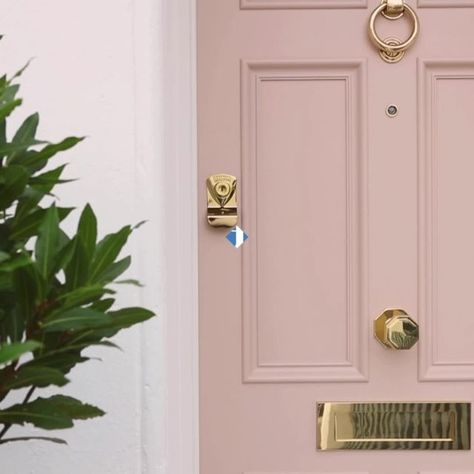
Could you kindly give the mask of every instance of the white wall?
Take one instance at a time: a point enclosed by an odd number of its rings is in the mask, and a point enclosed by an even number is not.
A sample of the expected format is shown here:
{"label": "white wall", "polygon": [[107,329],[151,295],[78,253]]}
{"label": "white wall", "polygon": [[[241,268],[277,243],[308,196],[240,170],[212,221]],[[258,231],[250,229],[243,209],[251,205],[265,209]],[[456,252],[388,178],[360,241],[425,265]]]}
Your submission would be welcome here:
{"label": "white wall", "polygon": [[[66,185],[61,195],[61,204],[79,206],[91,201],[99,217],[102,232],[112,231],[122,225],[148,219],[148,223],[133,236],[130,248],[136,262],[129,274],[146,282],[146,290],[126,289],[120,299],[126,305],[143,304],[161,313],[159,318],[117,338],[124,351],[98,350],[91,351],[104,362],[90,362],[71,373],[72,382],[63,392],[104,408],[108,415],[100,419],[78,423],[74,429],[54,433],[68,440],[68,447],[36,442],[0,446],[1,474],[121,474],[149,473],[190,474],[196,469],[195,431],[195,406],[189,396],[195,386],[194,322],[187,319],[194,317],[193,293],[177,307],[179,285],[193,289],[194,273],[192,233],[194,211],[190,211],[184,223],[173,219],[173,202],[166,202],[165,191],[173,200],[178,195],[170,176],[182,174],[184,182],[194,180],[193,157],[193,90],[190,86],[193,63],[189,50],[194,40],[180,34],[179,22],[189,22],[183,31],[193,35],[193,2],[189,0],[83,0],[76,2],[61,0],[3,0],[0,31],[5,37],[0,43],[1,72],[14,72],[31,57],[35,58],[21,82],[25,105],[17,120],[34,111],[41,113],[40,136],[53,141],[72,134],[89,136],[86,141],[64,157],[70,164],[68,176],[81,178],[78,182]],[[176,101],[182,103],[172,118],[166,115]],[[179,163],[180,155],[187,157],[190,167]],[[175,275],[170,260],[176,255],[183,260],[174,263]],[[183,64],[178,57],[187,51],[189,56]],[[186,200],[195,191],[191,189],[182,195]],[[174,125],[181,121],[181,136]],[[174,38],[178,44],[162,44]],[[183,323],[192,329],[183,333]],[[180,266],[189,270],[180,274]],[[74,226],[75,217],[68,221]]]}

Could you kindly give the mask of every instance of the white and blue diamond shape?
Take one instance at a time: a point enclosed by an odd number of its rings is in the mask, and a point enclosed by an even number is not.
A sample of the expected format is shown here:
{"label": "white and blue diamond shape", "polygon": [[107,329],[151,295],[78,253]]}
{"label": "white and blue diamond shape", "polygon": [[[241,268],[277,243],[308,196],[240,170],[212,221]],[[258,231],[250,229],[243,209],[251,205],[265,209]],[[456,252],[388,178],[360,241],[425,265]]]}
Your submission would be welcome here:
{"label": "white and blue diamond shape", "polygon": [[231,230],[226,236],[227,240],[236,248],[238,248],[248,239],[248,235],[239,227],[237,226]]}

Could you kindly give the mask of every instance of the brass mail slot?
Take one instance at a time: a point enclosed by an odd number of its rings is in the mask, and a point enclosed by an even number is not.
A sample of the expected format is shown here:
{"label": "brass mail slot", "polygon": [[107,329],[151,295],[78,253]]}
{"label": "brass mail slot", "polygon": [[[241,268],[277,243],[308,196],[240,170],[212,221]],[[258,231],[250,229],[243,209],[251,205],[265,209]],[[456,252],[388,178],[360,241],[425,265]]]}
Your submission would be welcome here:
{"label": "brass mail slot", "polygon": [[411,450],[470,450],[471,416],[471,404],[464,402],[427,402],[411,403],[384,402],[380,403],[317,403],[317,450],[379,450],[388,449]]}

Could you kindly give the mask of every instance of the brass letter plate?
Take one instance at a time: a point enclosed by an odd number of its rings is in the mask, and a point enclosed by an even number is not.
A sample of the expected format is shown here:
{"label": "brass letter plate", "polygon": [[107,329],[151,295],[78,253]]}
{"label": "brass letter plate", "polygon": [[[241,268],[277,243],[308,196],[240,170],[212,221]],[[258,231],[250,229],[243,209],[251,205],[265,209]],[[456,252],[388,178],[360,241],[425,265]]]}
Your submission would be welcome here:
{"label": "brass letter plate", "polygon": [[471,404],[463,402],[430,402],[410,403],[385,402],[381,403],[318,403],[317,408],[317,450],[379,450],[388,449],[411,450],[470,450],[471,416]]}

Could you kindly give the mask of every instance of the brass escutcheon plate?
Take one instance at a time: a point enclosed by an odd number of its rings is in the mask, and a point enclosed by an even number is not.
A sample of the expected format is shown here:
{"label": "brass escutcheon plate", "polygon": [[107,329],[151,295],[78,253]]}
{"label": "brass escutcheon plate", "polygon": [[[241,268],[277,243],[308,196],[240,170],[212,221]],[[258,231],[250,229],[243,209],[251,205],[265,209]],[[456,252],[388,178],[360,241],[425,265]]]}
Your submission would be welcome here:
{"label": "brass escutcheon plate", "polygon": [[236,177],[228,174],[220,173],[208,177],[206,182],[207,186],[207,219],[210,226],[217,227],[234,227],[238,221],[238,214],[236,193],[237,183]]}
{"label": "brass escutcheon plate", "polygon": [[470,450],[471,416],[471,404],[466,402],[380,402],[376,403],[363,402],[359,403],[317,403],[317,450],[444,450]]}

